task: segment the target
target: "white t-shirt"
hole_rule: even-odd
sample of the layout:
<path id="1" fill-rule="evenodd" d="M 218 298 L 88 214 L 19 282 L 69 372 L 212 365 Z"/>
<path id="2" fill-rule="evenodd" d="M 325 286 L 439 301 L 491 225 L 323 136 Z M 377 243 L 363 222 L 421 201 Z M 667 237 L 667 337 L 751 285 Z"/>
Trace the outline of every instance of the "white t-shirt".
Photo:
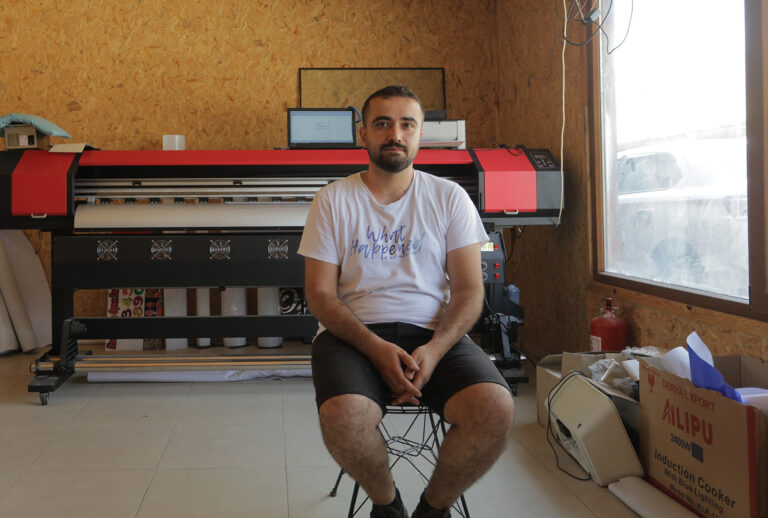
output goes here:
<path id="1" fill-rule="evenodd" d="M 365 185 L 358 173 L 328 185 L 317 193 L 312 204 L 298 251 L 301 255 L 341 266 L 337 292 L 341 299 L 363 323 L 404 322 L 434 329 L 443 313 L 450 297 L 446 266 L 447 252 L 475 243 L 486 243 L 488 238 L 476 209 L 465 190 L 454 182 L 415 170 L 414 179 L 405 195 L 394 203 L 380 204 Z"/>

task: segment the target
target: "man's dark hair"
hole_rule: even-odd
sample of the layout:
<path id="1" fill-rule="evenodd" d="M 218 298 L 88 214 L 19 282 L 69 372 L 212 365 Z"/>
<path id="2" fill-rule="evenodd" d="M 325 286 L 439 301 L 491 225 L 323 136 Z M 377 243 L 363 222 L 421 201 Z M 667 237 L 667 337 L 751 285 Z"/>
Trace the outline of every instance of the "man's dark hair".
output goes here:
<path id="1" fill-rule="evenodd" d="M 420 99 L 410 87 L 406 85 L 390 85 L 379 90 L 371 94 L 366 100 L 361 113 L 363 126 L 365 126 L 370 102 L 372 99 L 382 97 L 380 98 L 400 97 L 409 98 L 415 100 L 418 104 L 423 114 L 424 112 L 423 106 Z"/>

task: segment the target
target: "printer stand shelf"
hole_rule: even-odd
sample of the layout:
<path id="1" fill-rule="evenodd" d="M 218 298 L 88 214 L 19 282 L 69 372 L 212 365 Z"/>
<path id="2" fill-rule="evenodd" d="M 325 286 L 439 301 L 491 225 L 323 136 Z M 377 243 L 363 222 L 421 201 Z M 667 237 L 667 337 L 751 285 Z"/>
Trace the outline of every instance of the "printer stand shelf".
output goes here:
<path id="1" fill-rule="evenodd" d="M 148 372 L 157 373 L 215 371 L 237 371 L 240 379 L 249 377 L 241 371 L 272 371 L 286 376 L 291 371 L 305 375 L 311 373 L 310 344 L 302 341 L 285 341 L 280 347 L 266 348 L 250 345 L 234 348 L 216 346 L 200 349 L 192 347 L 171 351 L 138 351 L 134 354 L 128 354 L 124 351 L 105 350 L 104 346 L 91 340 L 82 340 L 85 345 L 78 345 L 78 337 L 86 336 L 86 328 L 94 322 L 107 319 L 66 319 L 62 335 L 65 341 L 56 353 L 52 348 L 32 364 L 32 371 L 37 375 L 30 382 L 28 388 L 29 392 L 39 392 L 42 405 L 48 404 L 49 395 L 75 373 L 124 373 L 120 381 L 166 381 L 173 376 L 146 376 Z M 296 329 L 311 329 L 317 325 L 310 315 L 297 315 L 286 317 L 297 325 Z M 229 320 L 256 318 L 268 327 L 273 326 L 281 317 L 206 317 L 211 319 L 222 318 Z M 201 318 L 185 317 L 190 319 L 201 320 Z M 221 376 L 222 380 L 233 378 Z M 136 373 L 127 377 L 125 373 Z"/>
<path id="2" fill-rule="evenodd" d="M 290 287 L 303 286 L 303 258 L 296 253 L 301 232 L 226 232 L 190 233 L 165 231 L 127 234 L 54 232 L 52 236 L 52 348 L 31 366 L 36 377 L 28 385 L 29 392 L 40 392 L 43 405 L 47 402 L 48 393 L 54 391 L 76 371 L 95 370 L 210 370 L 309 367 L 308 355 L 291 356 L 275 351 L 272 355 L 256 354 L 250 359 L 222 353 L 222 348 L 209 348 L 181 357 L 162 356 L 142 351 L 123 360 L 108 354 L 80 354 L 78 342 L 93 339 L 124 338 L 219 338 L 235 336 L 254 337 L 281 337 L 306 341 L 315 333 L 318 321 L 311 315 L 182 316 L 164 316 L 148 318 L 74 318 L 74 292 L 79 289 L 119 288 L 254 287 L 267 286 Z"/>

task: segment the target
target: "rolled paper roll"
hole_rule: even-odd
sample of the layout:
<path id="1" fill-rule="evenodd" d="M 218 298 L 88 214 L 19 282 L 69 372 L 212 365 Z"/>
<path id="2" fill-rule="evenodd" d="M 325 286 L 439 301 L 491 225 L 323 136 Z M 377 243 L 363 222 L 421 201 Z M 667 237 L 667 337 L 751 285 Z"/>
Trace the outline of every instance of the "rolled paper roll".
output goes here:
<path id="1" fill-rule="evenodd" d="M 274 204 L 140 204 L 91 205 L 83 204 L 75 208 L 74 225 L 75 229 L 113 229 L 142 227 L 147 228 L 207 228 L 212 225 L 235 228 L 249 227 L 268 228 L 276 226 L 304 226 L 311 203 L 301 202 L 282 202 Z"/>
<path id="2" fill-rule="evenodd" d="M 0 292 L 2 292 L 7 310 L 13 325 L 14 330 L 23 351 L 27 352 L 36 349 L 38 345 L 30 318 L 22 298 L 11 264 L 7 251 L 2 239 L 0 239 Z"/>
<path id="3" fill-rule="evenodd" d="M 197 316 L 210 316 L 210 288 L 196 288 L 196 312 Z M 197 337 L 197 345 L 200 347 L 207 347 L 211 345 L 211 339 L 204 337 Z"/>
<path id="4" fill-rule="evenodd" d="M 245 316 L 247 312 L 246 288 L 242 287 L 228 287 L 222 292 L 221 301 L 221 311 L 223 316 Z M 246 345 L 246 337 L 225 337 L 223 340 L 224 345 L 228 347 L 240 347 Z"/>
<path id="5" fill-rule="evenodd" d="M 0 355 L 18 350 L 19 344 L 14 329 L 3 298 L 2 293 L 0 293 Z"/>
<path id="6" fill-rule="evenodd" d="M 21 296 L 21 300 L 28 316 L 35 339 L 35 347 L 42 347 L 51 344 L 52 317 L 51 312 L 51 291 L 39 257 L 26 235 L 20 230 L 2 230 L 0 234 L 0 238 L 3 242 Z M 7 307 L 10 303 L 6 294 L 5 302 Z"/>
<path id="7" fill-rule="evenodd" d="M 164 316 L 187 316 L 187 292 L 186 288 L 164 288 Z M 176 350 L 188 347 L 188 338 L 166 338 L 166 350 Z"/>
<path id="8" fill-rule="evenodd" d="M 257 290 L 257 307 L 259 315 L 280 315 L 279 287 L 259 287 Z M 283 337 L 258 337 L 258 347 L 263 348 L 268 348 L 279 347 L 283 341 Z"/>

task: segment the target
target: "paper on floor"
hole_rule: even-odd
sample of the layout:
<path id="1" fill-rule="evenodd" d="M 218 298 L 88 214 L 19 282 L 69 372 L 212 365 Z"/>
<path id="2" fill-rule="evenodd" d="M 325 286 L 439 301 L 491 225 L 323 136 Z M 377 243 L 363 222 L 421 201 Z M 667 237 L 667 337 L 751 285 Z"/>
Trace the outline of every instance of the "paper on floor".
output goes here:
<path id="1" fill-rule="evenodd" d="M 666 495 L 638 477 L 632 476 L 623 478 L 608 485 L 608 489 L 631 509 L 643 518 L 696 518 L 696 515 Z"/>

